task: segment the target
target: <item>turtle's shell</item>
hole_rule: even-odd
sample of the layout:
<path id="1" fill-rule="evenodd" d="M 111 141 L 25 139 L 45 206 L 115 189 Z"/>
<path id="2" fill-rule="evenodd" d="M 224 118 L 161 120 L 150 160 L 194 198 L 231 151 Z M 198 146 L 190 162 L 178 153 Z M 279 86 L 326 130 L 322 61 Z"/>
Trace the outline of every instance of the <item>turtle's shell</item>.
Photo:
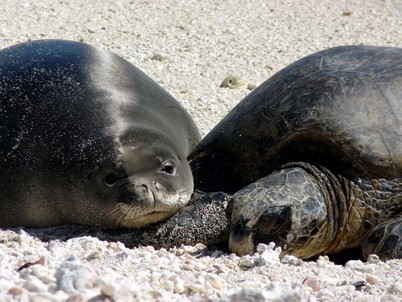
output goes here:
<path id="1" fill-rule="evenodd" d="M 196 190 L 209 191 L 222 190 L 231 193 L 260 178 L 267 175 L 287 162 L 300 161 L 323 166 L 346 177 L 363 176 L 378 178 L 393 178 L 402 176 L 402 49 L 385 47 L 359 46 L 342 46 L 321 51 L 301 59 L 280 71 L 262 84 L 242 101 L 206 136 L 189 156 L 195 179 Z"/>

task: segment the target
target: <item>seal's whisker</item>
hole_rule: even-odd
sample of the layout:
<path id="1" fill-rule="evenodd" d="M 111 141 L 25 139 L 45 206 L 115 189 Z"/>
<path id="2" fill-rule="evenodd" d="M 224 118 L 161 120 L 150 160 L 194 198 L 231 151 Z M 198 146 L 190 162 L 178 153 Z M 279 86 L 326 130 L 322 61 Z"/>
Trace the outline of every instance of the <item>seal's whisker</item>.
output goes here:
<path id="1" fill-rule="evenodd" d="M 185 193 L 189 191 L 192 191 L 194 189 L 191 187 L 188 188 L 180 191 L 177 193 L 181 194 Z"/>

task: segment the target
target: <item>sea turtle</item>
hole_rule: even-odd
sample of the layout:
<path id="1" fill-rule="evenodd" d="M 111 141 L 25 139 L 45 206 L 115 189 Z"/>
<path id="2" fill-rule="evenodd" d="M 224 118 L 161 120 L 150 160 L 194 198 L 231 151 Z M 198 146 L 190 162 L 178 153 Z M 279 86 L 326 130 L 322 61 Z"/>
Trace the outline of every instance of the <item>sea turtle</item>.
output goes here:
<path id="1" fill-rule="evenodd" d="M 267 243 L 273 241 L 282 248 L 282 255 L 290 254 L 303 258 L 335 253 L 345 249 L 361 246 L 364 257 L 376 252 L 382 259 L 402 257 L 402 48 L 358 46 L 342 46 L 321 51 L 303 58 L 280 71 L 262 84 L 235 107 L 197 146 L 189 156 L 196 190 L 206 192 L 223 191 L 232 195 L 226 210 L 230 226 L 229 248 L 240 255 L 254 252 L 259 242 Z"/>

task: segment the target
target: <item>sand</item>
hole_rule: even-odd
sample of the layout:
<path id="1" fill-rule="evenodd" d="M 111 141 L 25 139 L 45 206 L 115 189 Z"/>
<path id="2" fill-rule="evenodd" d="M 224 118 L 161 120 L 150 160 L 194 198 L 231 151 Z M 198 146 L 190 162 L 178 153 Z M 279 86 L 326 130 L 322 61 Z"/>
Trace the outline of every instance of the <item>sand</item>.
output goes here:
<path id="1" fill-rule="evenodd" d="M 204 135 L 250 91 L 246 88 L 232 89 L 218 87 L 227 75 L 241 76 L 246 82 L 257 85 L 285 66 L 306 55 L 329 47 L 348 44 L 360 44 L 402 47 L 402 1 L 330 1 L 326 0 L 284 1 L 275 0 L 267 1 L 150 1 L 17 1 L 3 0 L 0 4 L 0 48 L 32 39 L 58 38 L 82 41 L 113 51 L 133 63 L 159 83 L 186 107 Z M 392 260 L 384 263 L 374 257 L 367 262 L 352 261 L 343 266 L 335 264 L 324 257 L 317 260 L 304 262 L 293 258 L 279 260 L 273 247 L 262 246 L 255 256 L 239 257 L 217 251 L 208 256 L 198 258 L 192 255 L 198 248 L 182 247 L 168 251 L 144 247 L 130 250 L 119 243 L 102 241 L 91 237 L 81 237 L 65 241 L 58 239 L 43 242 L 23 231 L 0 231 L 0 301 L 87 301 L 152 301 L 201 301 L 336 301 L 402 301 L 402 260 Z M 16 271 L 23 264 L 39 260 L 38 264 Z"/>

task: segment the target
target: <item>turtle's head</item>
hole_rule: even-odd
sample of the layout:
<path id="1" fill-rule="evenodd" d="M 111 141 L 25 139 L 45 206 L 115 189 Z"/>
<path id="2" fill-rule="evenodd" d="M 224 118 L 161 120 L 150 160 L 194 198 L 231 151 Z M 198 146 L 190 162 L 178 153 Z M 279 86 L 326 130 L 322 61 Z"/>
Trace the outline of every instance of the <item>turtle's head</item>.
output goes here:
<path id="1" fill-rule="evenodd" d="M 227 208 L 227 214 L 231 229 L 229 244 L 230 249 L 237 254 L 241 255 L 254 253 L 258 244 L 273 242 L 282 248 L 282 255 L 291 254 L 303 258 L 309 258 L 318 254 L 325 249 L 326 242 L 329 234 L 327 226 L 327 209 L 321 189 L 316 179 L 302 168 L 287 168 L 274 173 L 248 186 L 234 194 Z"/>

